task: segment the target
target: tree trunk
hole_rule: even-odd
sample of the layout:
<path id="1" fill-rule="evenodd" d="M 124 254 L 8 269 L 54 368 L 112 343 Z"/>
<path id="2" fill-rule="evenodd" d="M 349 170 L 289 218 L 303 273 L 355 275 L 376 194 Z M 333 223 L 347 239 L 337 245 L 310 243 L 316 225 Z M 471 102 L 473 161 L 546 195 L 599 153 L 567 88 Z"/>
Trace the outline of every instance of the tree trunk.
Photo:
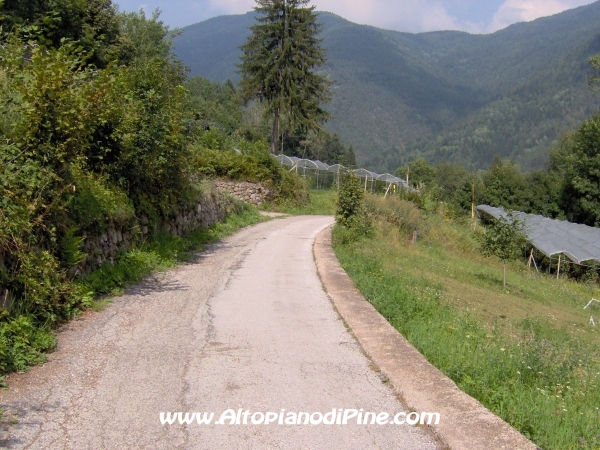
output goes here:
<path id="1" fill-rule="evenodd" d="M 280 112 L 278 107 L 275 111 L 273 124 L 271 150 L 272 154 L 277 155 L 278 153 L 278 148 L 279 126 L 279 119 Z"/>
<path id="2" fill-rule="evenodd" d="M 505 290 L 506 286 L 506 263 L 504 263 L 504 276 L 503 287 Z"/>

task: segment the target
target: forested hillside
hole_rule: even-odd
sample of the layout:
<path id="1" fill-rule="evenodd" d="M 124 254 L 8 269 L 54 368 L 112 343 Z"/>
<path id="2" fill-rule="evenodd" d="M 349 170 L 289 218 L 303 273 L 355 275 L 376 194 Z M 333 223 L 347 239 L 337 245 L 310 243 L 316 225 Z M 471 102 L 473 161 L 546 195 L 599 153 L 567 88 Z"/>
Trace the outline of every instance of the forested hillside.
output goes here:
<path id="1" fill-rule="evenodd" d="M 446 158 L 474 168 L 488 167 L 495 155 L 513 158 L 525 169 L 541 168 L 547 162 L 548 146 L 567 130 L 574 129 L 600 107 L 600 97 L 594 97 L 586 82 L 589 69 L 587 57 L 600 52 L 600 2 L 531 22 L 516 24 L 489 36 L 450 31 L 416 34 L 394 32 L 354 24 L 330 13 L 321 13 L 323 46 L 328 49 L 328 63 L 324 70 L 334 81 L 334 98 L 328 108 L 335 117 L 326 127 L 337 133 L 345 144 L 354 146 L 359 163 L 378 171 L 391 170 L 418 156 L 424 156 L 432 162 Z M 239 78 L 235 71 L 241 54 L 238 48 L 245 40 L 254 17 L 250 14 L 219 17 L 185 28 L 183 34 L 175 39 L 175 51 L 194 74 L 222 82 L 229 78 L 235 83 Z"/>

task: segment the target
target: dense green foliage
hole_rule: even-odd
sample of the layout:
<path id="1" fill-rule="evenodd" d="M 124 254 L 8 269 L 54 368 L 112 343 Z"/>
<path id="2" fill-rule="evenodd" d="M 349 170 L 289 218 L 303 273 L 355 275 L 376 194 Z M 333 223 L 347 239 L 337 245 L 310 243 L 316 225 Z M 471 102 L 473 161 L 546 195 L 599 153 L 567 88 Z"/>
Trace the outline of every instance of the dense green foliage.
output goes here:
<path id="1" fill-rule="evenodd" d="M 338 196 L 336 191 L 331 189 L 325 189 L 321 190 L 310 190 L 309 193 L 308 200 L 302 204 L 288 201 L 281 202 L 277 204 L 266 204 L 267 209 L 283 213 L 294 215 L 335 215 L 337 204 L 337 200 Z"/>
<path id="2" fill-rule="evenodd" d="M 215 128 L 229 135 L 243 126 L 243 114 L 240 108 L 236 90 L 232 83 L 228 80 L 222 85 L 200 77 L 190 77 L 185 84 L 190 93 L 190 105 L 195 114 L 195 119 L 201 121 L 201 126 L 208 129 Z"/>
<path id="3" fill-rule="evenodd" d="M 271 153 L 278 154 L 280 128 L 287 132 L 315 130 L 320 130 L 320 124 L 329 118 L 329 114 L 322 108 L 322 104 L 329 100 L 329 83 L 324 76 L 316 73 L 315 69 L 325 64 L 325 53 L 317 36 L 320 31 L 314 12 L 314 6 L 308 7 L 309 0 L 256 0 L 257 5 L 254 9 L 259 23 L 250 27 L 251 33 L 246 43 L 241 47 L 243 54 L 239 69 L 242 79 L 240 83 L 242 96 L 246 101 L 257 100 L 266 104 L 265 114 L 273 118 L 271 145 Z"/>
<path id="4" fill-rule="evenodd" d="M 111 0 L 4 0 L 0 10 L 4 31 L 17 32 L 25 38 L 33 39 L 40 44 L 57 48 L 61 46 L 63 39 L 76 41 L 89 56 L 91 63 L 99 67 L 104 67 L 108 61 L 118 55 L 124 47 L 120 30 L 120 19 L 111 3 Z"/>
<path id="5" fill-rule="evenodd" d="M 345 243 L 352 242 L 371 235 L 372 231 L 371 217 L 366 211 L 364 203 L 365 192 L 361 182 L 355 175 L 350 172 L 341 172 L 339 179 L 339 186 L 337 206 L 335 216 L 338 227 L 333 240 Z"/>
<path id="6" fill-rule="evenodd" d="M 576 128 L 600 107 L 600 98 L 592 96 L 588 86 L 589 66 L 585 60 L 600 51 L 599 30 L 600 6 L 598 2 L 531 22 L 517 24 L 490 35 L 471 35 L 459 32 L 442 32 L 414 34 L 392 32 L 353 24 L 329 13 L 319 13 L 319 20 L 323 25 L 323 46 L 327 49 L 328 59 L 323 71 L 336 81 L 333 86 L 335 97 L 328 108 L 334 117 L 326 126 L 330 131 L 338 133 L 343 143 L 353 145 L 359 164 L 377 172 L 391 171 L 422 155 L 431 162 L 450 160 L 472 169 L 488 168 L 495 155 L 514 160 L 525 170 L 543 168 L 548 159 L 547 149 L 566 131 Z M 236 82 L 235 66 L 240 53 L 237 49 L 249 35 L 247 29 L 254 21 L 253 14 L 215 18 L 186 28 L 184 33 L 175 40 L 176 52 L 195 74 L 222 82 L 229 78 Z"/>
<path id="7" fill-rule="evenodd" d="M 551 171 L 556 174 L 559 181 L 559 197 L 558 202 L 565 217 L 574 222 L 581 223 L 596 227 L 600 226 L 600 113 L 589 119 L 575 132 L 564 137 L 559 145 L 552 154 L 551 165 Z"/>

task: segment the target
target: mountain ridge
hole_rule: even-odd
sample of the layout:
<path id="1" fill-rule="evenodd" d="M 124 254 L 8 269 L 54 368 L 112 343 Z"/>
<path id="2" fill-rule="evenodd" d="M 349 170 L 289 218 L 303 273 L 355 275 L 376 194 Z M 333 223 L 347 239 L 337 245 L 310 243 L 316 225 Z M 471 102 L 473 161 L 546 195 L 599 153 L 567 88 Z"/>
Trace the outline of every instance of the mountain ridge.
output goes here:
<path id="1" fill-rule="evenodd" d="M 415 34 L 387 30 L 355 24 L 333 13 L 319 12 L 319 20 L 324 27 L 321 35 L 329 60 L 322 70 L 334 80 L 334 99 L 327 107 L 335 117 L 326 128 L 339 134 L 345 144 L 354 146 L 359 163 L 370 166 L 373 170 L 388 171 L 417 156 L 424 156 L 433 162 L 443 159 L 460 162 L 472 168 L 487 168 L 495 155 L 513 159 L 527 169 L 541 168 L 546 162 L 548 147 L 563 133 L 575 127 L 600 107 L 600 97 L 593 97 L 587 83 L 587 57 L 600 51 L 600 1 L 530 22 L 514 24 L 495 33 L 482 35 L 456 31 L 439 31 Z M 238 47 L 244 43 L 249 33 L 248 27 L 255 23 L 254 12 L 242 15 L 217 17 L 188 27 L 174 41 L 176 54 L 191 69 L 190 74 L 222 82 L 229 78 L 236 82 L 240 77 L 234 72 L 241 53 Z"/>

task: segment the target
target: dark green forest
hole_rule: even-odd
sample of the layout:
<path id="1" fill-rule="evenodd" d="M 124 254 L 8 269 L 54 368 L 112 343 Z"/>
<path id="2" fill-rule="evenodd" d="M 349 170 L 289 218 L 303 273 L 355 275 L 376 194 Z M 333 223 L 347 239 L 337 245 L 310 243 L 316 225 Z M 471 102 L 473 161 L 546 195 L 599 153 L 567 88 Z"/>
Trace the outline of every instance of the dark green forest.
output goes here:
<path id="1" fill-rule="evenodd" d="M 431 163 L 446 160 L 457 162 L 471 169 L 488 168 L 496 156 L 513 160 L 524 170 L 543 169 L 549 162 L 549 147 L 565 132 L 576 129 L 600 107 L 600 97 L 593 96 L 588 84 L 590 69 L 587 58 L 600 52 L 600 2 L 527 23 L 519 23 L 490 35 L 474 35 L 454 31 L 414 34 L 389 31 L 354 24 L 330 13 L 320 13 L 319 19 L 323 26 L 322 37 L 328 60 L 322 72 L 335 82 L 333 86 L 334 97 L 328 108 L 334 117 L 325 127 L 337 135 L 346 146 L 352 145 L 359 165 L 378 172 L 392 171 L 418 157 L 424 157 Z M 214 81 L 239 80 L 235 70 L 240 54 L 239 46 L 244 43 L 255 17 L 250 13 L 245 15 L 220 17 L 187 27 L 174 41 L 176 54 L 190 67 L 192 75 L 200 75 Z"/>

